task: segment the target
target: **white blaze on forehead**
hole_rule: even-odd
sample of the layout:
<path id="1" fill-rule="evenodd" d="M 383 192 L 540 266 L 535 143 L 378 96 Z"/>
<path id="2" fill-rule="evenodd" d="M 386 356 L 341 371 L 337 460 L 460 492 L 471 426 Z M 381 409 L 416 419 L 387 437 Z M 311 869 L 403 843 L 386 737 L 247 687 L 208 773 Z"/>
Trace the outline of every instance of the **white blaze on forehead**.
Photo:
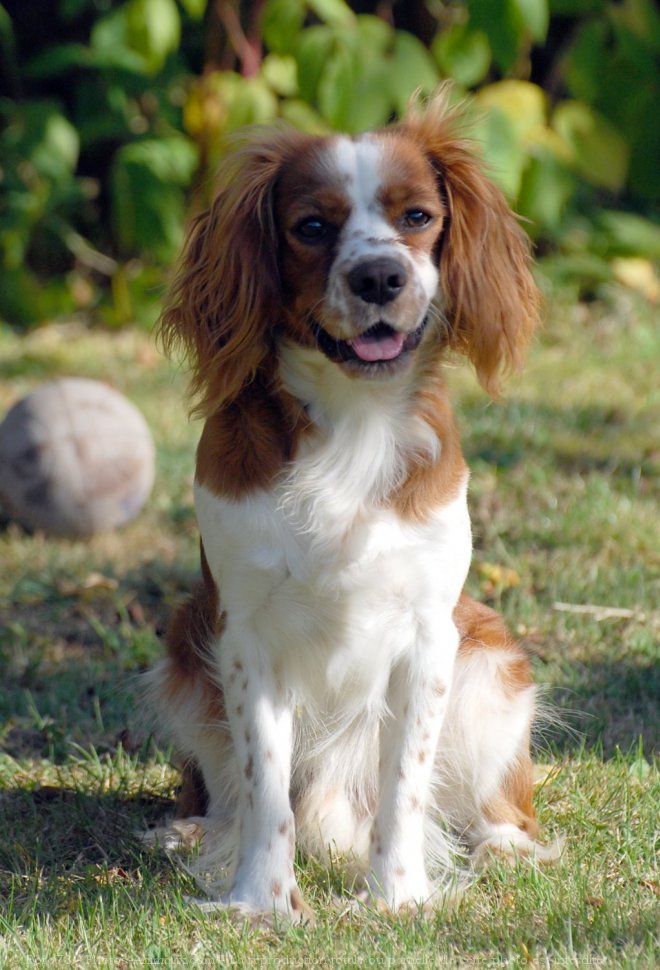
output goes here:
<path id="1" fill-rule="evenodd" d="M 341 185 L 350 208 L 350 213 L 340 231 L 334 264 L 330 272 L 326 296 L 326 305 L 345 320 L 353 319 L 359 310 L 363 324 L 383 319 L 398 329 L 410 331 L 420 324 L 437 289 L 438 273 L 430 252 L 409 248 L 399 228 L 391 222 L 382 200 L 383 190 L 392 174 L 390 170 L 392 159 L 391 149 L 380 137 L 367 134 L 354 139 L 343 135 L 335 138 L 325 159 L 335 181 Z M 370 315 L 364 303 L 355 297 L 348 281 L 348 271 L 361 262 L 379 257 L 392 257 L 404 265 L 408 273 L 408 283 L 404 293 L 384 311 L 373 304 Z"/>
<path id="2" fill-rule="evenodd" d="M 386 219 L 379 197 L 383 182 L 384 147 L 382 142 L 367 135 L 355 140 L 342 136 L 336 140 L 333 147 L 334 160 L 338 173 L 351 205 L 351 214 L 345 228 L 347 235 L 369 235 L 374 240 L 390 240 L 396 238 L 396 232 Z"/>

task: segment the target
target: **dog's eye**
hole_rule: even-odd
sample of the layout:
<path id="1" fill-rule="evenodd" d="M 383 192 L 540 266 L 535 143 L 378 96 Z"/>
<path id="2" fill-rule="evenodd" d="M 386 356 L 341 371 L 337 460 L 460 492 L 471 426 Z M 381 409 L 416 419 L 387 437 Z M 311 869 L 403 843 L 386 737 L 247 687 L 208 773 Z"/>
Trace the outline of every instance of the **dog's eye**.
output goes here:
<path id="1" fill-rule="evenodd" d="M 414 229 L 426 227 L 431 221 L 432 217 L 427 213 L 420 209 L 410 209 L 405 212 L 402 220 L 404 227 Z"/>
<path id="2" fill-rule="evenodd" d="M 314 241 L 322 239 L 328 234 L 330 226 L 317 217 L 309 217 L 300 221 L 295 228 L 295 232 L 303 241 Z"/>

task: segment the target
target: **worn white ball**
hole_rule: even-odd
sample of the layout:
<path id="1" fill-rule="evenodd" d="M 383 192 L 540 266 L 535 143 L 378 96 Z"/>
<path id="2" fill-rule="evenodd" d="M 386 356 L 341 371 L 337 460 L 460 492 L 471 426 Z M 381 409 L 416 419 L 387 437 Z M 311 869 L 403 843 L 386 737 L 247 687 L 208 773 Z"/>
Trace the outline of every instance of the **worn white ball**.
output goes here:
<path id="1" fill-rule="evenodd" d="M 103 383 L 81 378 L 63 378 L 43 384 L 13 406 L 0 426 L 0 502 L 8 515 L 30 530 L 40 530 L 51 535 L 74 538 L 112 529 L 133 518 L 149 496 L 153 484 L 155 451 L 152 436 L 140 411 L 123 396 Z"/>

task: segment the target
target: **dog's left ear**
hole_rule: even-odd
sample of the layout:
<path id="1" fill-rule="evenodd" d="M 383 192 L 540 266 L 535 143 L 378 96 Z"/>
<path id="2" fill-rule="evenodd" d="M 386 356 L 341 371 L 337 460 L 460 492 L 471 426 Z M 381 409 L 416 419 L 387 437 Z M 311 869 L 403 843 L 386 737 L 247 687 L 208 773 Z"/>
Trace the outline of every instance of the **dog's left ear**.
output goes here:
<path id="1" fill-rule="evenodd" d="M 501 192 L 485 174 L 474 145 L 461 134 L 461 110 L 448 107 L 448 92 L 446 87 L 422 109 L 411 108 L 401 126 L 425 151 L 437 173 L 448 211 L 447 224 L 440 248 L 440 281 L 442 310 L 449 327 L 448 344 L 471 359 L 481 383 L 489 393 L 496 396 L 501 372 L 514 368 L 521 363 L 532 333 L 539 320 L 540 295 L 531 272 L 531 244 Z"/>

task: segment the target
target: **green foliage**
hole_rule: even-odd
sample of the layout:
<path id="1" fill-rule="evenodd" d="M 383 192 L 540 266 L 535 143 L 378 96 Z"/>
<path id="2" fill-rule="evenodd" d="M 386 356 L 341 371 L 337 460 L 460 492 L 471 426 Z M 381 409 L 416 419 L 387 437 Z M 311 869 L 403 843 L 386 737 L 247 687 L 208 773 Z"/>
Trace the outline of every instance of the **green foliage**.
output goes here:
<path id="1" fill-rule="evenodd" d="M 617 245 L 610 246 L 598 214 L 603 204 L 629 216 L 621 258 L 657 259 L 654 226 L 642 217 L 657 215 L 660 198 L 660 132 L 655 116 L 659 84 L 660 17 L 651 0 L 474 0 L 438 6 L 436 35 L 425 42 L 373 13 L 356 14 L 345 0 L 267 0 L 263 6 L 234 0 L 244 29 L 225 29 L 209 0 L 130 0 L 109 4 L 94 0 L 36 0 L 0 6 L 0 46 L 5 67 L 0 74 L 0 193 L 0 317 L 22 326 L 77 309 L 117 325 L 145 313 L 141 293 L 152 289 L 178 251 L 192 190 L 196 207 L 206 202 L 214 168 L 226 150 L 227 136 L 241 126 L 281 118 L 308 131 L 359 131 L 383 124 L 402 113 L 412 93 L 430 94 L 444 78 L 454 79 L 457 97 L 467 98 L 484 158 L 544 251 L 577 255 L 580 240 L 588 252 L 586 285 L 610 278 Z"/>

